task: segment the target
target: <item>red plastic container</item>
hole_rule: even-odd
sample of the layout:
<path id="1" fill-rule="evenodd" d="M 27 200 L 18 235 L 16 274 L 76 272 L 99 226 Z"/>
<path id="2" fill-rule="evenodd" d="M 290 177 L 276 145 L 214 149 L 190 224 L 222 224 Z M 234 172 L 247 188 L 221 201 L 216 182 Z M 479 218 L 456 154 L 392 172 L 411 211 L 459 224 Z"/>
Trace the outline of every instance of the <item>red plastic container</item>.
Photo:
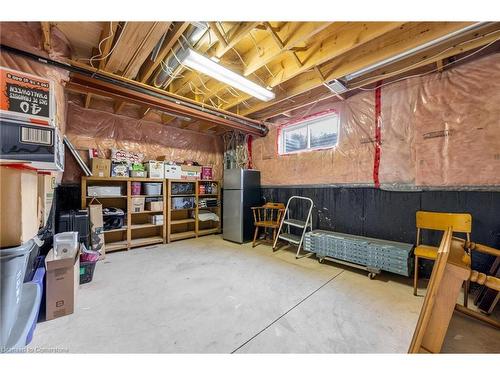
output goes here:
<path id="1" fill-rule="evenodd" d="M 141 195 L 141 182 L 131 182 L 131 195 Z"/>
<path id="2" fill-rule="evenodd" d="M 204 180 L 211 180 L 212 178 L 212 167 L 210 166 L 202 166 L 201 173 L 201 179 Z"/>

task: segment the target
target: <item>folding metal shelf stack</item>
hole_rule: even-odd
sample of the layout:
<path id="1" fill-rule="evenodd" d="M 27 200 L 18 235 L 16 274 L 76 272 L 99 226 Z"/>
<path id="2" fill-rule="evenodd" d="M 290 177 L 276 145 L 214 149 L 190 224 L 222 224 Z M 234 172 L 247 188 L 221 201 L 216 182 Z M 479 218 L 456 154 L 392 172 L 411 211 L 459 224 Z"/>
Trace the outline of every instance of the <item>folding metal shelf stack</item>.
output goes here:
<path id="1" fill-rule="evenodd" d="M 364 268 L 370 271 L 370 278 L 382 270 L 406 276 L 410 275 L 413 245 L 399 242 L 389 241 L 365 237 L 335 232 L 320 230 L 314 230 L 306 234 L 305 238 L 304 249 L 308 251 L 316 254 L 320 261 L 324 259 L 338 260 L 350 263 L 355 266 Z"/>

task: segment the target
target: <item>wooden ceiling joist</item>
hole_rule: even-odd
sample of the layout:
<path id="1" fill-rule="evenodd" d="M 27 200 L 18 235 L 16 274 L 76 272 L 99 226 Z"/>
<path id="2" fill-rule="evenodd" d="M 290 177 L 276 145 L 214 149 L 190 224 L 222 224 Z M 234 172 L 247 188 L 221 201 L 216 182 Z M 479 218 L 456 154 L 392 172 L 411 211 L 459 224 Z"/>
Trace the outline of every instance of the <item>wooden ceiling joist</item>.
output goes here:
<path id="1" fill-rule="evenodd" d="M 156 22 L 152 27 L 150 31 L 137 49 L 124 71 L 123 76 L 130 78 L 135 78 L 140 68 L 145 61 L 151 54 L 152 51 L 162 38 L 169 29 L 171 22 Z"/>
<path id="2" fill-rule="evenodd" d="M 129 78 L 135 77 L 140 66 L 166 31 L 170 23 L 160 22 L 126 22 L 121 30 L 121 32 L 116 41 L 111 55 L 109 57 L 105 67 L 106 71 L 114 73 L 120 73 Z"/>
<path id="3" fill-rule="evenodd" d="M 209 26 L 216 36 L 219 42 L 220 43 L 225 47 L 227 47 L 227 41 L 225 37 L 221 32 L 219 29 L 219 27 L 217 24 L 217 22 L 208 22 Z"/>
<path id="4" fill-rule="evenodd" d="M 87 95 L 86 93 L 84 104 L 84 108 L 88 108 L 87 109 L 91 106 L 90 105 L 92 97 L 92 94 L 88 93 Z"/>
<path id="5" fill-rule="evenodd" d="M 43 47 L 46 52 L 50 52 L 51 46 L 51 27 L 50 22 L 40 22 L 41 27 L 42 31 Z"/>
<path id="6" fill-rule="evenodd" d="M 363 68 L 425 43 L 469 25 L 470 23 L 418 23 L 405 24 L 400 29 L 405 38 L 401 38 L 399 31 L 393 31 L 386 36 L 378 38 L 371 43 L 362 46 L 317 66 L 327 81 L 339 78 Z M 306 72 L 280 85 L 283 90 L 276 90 L 276 98 L 271 102 L 263 102 L 257 103 L 250 108 L 243 109 L 240 113 L 245 116 L 259 112 L 309 90 L 319 86 L 323 83 L 310 72 Z M 388 41 L 387 37 L 392 37 Z M 444 55 L 440 55 L 441 60 Z"/>
<path id="7" fill-rule="evenodd" d="M 295 63 L 300 66 L 301 62 L 297 57 L 294 49 L 315 35 L 325 30 L 333 31 L 331 23 L 325 22 L 289 22 L 280 28 L 273 27 L 270 23 L 266 22 L 263 26 L 270 35 L 259 43 L 258 47 L 252 48 L 241 57 L 246 64 L 243 69 L 242 74 L 248 76 L 261 68 L 270 61 L 283 53 L 289 53 L 295 56 Z M 199 87 L 199 79 L 203 80 L 203 85 L 202 89 L 209 94 L 203 96 L 203 102 L 208 103 L 222 90 L 228 86 L 218 81 L 207 79 L 203 79 L 203 77 L 194 77 L 196 74 L 191 74 L 193 80 L 192 83 Z M 229 99 L 233 99 L 233 95 L 229 95 Z M 177 92 L 181 92 L 180 88 Z"/>
<path id="8" fill-rule="evenodd" d="M 422 53 L 400 62 L 374 72 L 369 77 L 359 79 L 352 82 L 350 86 L 351 89 L 372 84 L 382 79 L 388 80 L 392 77 L 398 76 L 416 69 L 435 64 L 438 62 L 453 56 L 470 51 L 494 42 L 500 38 L 500 29 L 494 30 L 495 25 L 482 31 L 483 37 L 477 37 L 472 40 L 464 36 L 462 42 L 457 41 L 445 52 L 438 55 L 439 48 Z M 308 100 L 300 96 L 303 93 L 323 92 L 319 100 L 326 100 L 336 95 L 333 93 L 328 93 L 323 85 L 317 85 L 317 87 L 312 87 L 307 90 L 299 89 L 297 94 L 291 96 L 292 90 L 281 100 L 280 104 L 263 108 L 257 112 L 253 112 L 253 117 L 262 120 L 269 119 L 278 115 L 285 111 L 296 110 L 300 108 L 304 108 L 316 102 L 319 96 L 313 99 Z M 331 71 L 326 79 L 329 79 L 340 74 L 345 74 L 344 69 L 340 67 L 335 71 Z M 250 110 L 242 110 L 242 115 Z M 293 98 L 293 102 L 286 101 Z"/>
<path id="9" fill-rule="evenodd" d="M 121 111 L 126 103 L 126 100 L 116 99 L 114 105 L 114 113 L 117 114 Z"/>
<path id="10" fill-rule="evenodd" d="M 392 31 L 399 29 L 402 25 L 401 23 L 391 22 L 371 22 L 369 23 L 356 23 L 345 25 L 329 38 L 325 40 L 321 40 L 314 43 L 307 47 L 306 50 L 295 52 L 303 63 L 300 67 L 286 55 L 280 61 L 269 66 L 269 68 L 274 74 L 265 81 L 266 86 L 275 87 L 307 71 L 312 69 L 316 66 L 349 52 L 349 51 L 373 40 Z M 242 95 L 240 98 L 233 100 L 222 108 L 226 109 L 230 109 L 243 102 L 252 98 L 250 95 Z M 263 103 L 265 104 L 274 104 L 276 100 Z"/>
<path id="11" fill-rule="evenodd" d="M 253 22 L 249 23 L 245 23 L 237 28 L 233 32 L 228 35 L 228 40 L 225 46 L 218 44 L 214 53 L 213 52 L 213 56 L 219 59 L 221 58 L 245 37 L 249 35 L 247 34 L 259 24 L 258 22 Z M 179 79 L 175 80 L 173 84 L 172 92 L 178 94 L 189 91 L 189 83 L 197 85 L 199 84 L 198 78 L 199 74 L 196 72 L 190 71 L 185 73 L 184 72 L 184 77 Z"/>
<path id="12" fill-rule="evenodd" d="M 110 54 L 111 49 L 118 26 L 118 22 L 106 22 L 103 28 L 100 39 L 101 49 L 102 52 L 96 56 L 96 61 L 98 61 L 98 69 L 104 69 Z"/>

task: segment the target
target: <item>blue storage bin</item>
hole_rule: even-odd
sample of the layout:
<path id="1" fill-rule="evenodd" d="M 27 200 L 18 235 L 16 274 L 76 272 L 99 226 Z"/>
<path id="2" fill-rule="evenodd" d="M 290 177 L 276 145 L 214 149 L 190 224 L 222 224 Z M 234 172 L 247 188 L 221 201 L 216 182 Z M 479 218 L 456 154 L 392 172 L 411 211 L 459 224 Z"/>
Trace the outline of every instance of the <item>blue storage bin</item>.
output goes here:
<path id="1" fill-rule="evenodd" d="M 45 269 L 45 257 L 40 255 L 37 259 L 37 266 L 31 282 L 35 284 L 39 287 L 41 297 L 44 295 L 44 282 L 46 270 Z M 43 297 L 41 299 L 33 322 L 26 338 L 26 345 L 28 345 L 32 340 L 38 319 L 40 310 L 42 306 L 41 300 L 43 300 Z"/>

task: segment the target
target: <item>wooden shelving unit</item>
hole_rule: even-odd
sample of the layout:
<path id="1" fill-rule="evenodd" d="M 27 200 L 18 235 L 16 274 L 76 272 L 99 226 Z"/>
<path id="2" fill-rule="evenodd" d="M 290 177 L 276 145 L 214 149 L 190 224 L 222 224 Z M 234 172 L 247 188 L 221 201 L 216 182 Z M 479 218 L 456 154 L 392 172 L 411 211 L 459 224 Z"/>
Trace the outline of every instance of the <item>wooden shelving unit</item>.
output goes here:
<path id="1" fill-rule="evenodd" d="M 94 197 L 105 207 L 115 207 L 123 209 L 126 213 L 126 222 L 125 226 L 119 229 L 104 231 L 106 252 L 110 252 L 161 243 L 166 243 L 166 219 L 167 215 L 166 208 L 166 180 L 162 179 L 113 177 L 106 178 L 100 177 L 82 177 L 82 195 L 81 206 L 85 209 Z M 163 210 L 151 211 L 132 212 L 132 197 L 157 198 L 162 198 L 163 204 Z M 131 195 L 131 182 L 137 182 L 162 183 L 162 194 L 158 195 Z M 87 195 L 87 187 L 92 185 L 109 186 L 120 186 L 123 194 L 119 196 L 99 196 L 95 197 Z M 164 224 L 156 225 L 148 222 L 148 216 L 152 214 L 163 214 L 164 218 Z"/>
<path id="2" fill-rule="evenodd" d="M 124 178 L 82 177 L 82 208 L 86 208 L 94 197 L 105 207 L 113 207 L 122 208 L 126 213 L 126 224 L 122 228 L 105 231 L 106 252 L 121 250 L 127 250 L 134 247 L 138 247 L 207 235 L 221 232 L 220 222 L 221 218 L 221 185 L 219 180 L 184 180 L 137 178 Z M 132 201 L 133 197 L 152 198 L 163 198 L 163 210 L 147 210 L 139 212 L 132 212 Z M 131 182 L 155 182 L 162 183 L 162 195 L 131 195 Z M 87 187 L 92 185 L 111 186 L 121 186 L 122 192 L 121 196 L 109 196 L 93 197 L 87 195 Z M 200 210 L 199 204 L 201 198 L 217 198 L 218 203 L 217 207 L 200 208 L 211 211 L 219 217 L 219 221 L 199 221 L 199 214 Z M 193 206 L 188 208 L 173 208 L 172 198 L 192 198 Z M 192 189 L 186 193 L 171 194 L 172 186 L 179 183 L 192 185 Z M 157 225 L 148 222 L 148 216 L 154 214 L 163 214 L 165 223 Z M 199 194 L 200 184 L 216 184 L 216 192 Z"/>
<path id="3" fill-rule="evenodd" d="M 167 190 L 168 194 L 167 201 L 168 220 L 167 225 L 167 242 L 201 236 L 211 234 L 220 233 L 221 229 L 220 225 L 221 211 L 220 181 L 216 180 L 175 180 L 169 179 L 167 182 Z M 213 212 L 218 215 L 220 221 L 209 221 L 201 222 L 199 219 L 199 198 L 217 198 L 219 206 L 215 207 L 202 208 Z M 172 203 L 174 198 L 193 198 L 193 207 L 185 208 L 175 208 Z M 209 194 L 199 194 L 200 184 L 216 184 L 216 192 Z M 192 188 L 184 193 L 177 192 L 172 195 L 172 186 L 176 184 L 190 184 Z"/>
<path id="4" fill-rule="evenodd" d="M 197 236 L 201 236 L 206 235 L 220 233 L 221 231 L 221 185 L 220 180 L 197 180 L 196 183 L 196 200 L 197 204 L 196 213 L 196 232 Z M 219 217 L 219 221 L 199 221 L 199 213 L 200 209 L 210 211 L 214 213 Z M 199 207 L 200 203 L 204 198 L 216 198 L 218 203 L 216 207 Z M 200 194 L 200 185 L 215 185 L 215 192 L 207 193 Z"/>
<path id="5" fill-rule="evenodd" d="M 167 242 L 196 237 L 196 221 L 194 217 L 192 217 L 196 210 L 196 192 L 197 186 L 196 181 L 167 179 L 167 209 L 168 213 L 167 228 Z M 184 199 L 190 203 L 189 207 L 178 208 L 180 206 L 172 204 L 174 200 L 179 200 Z M 180 185 L 190 187 L 183 193 L 179 193 L 175 187 Z"/>

